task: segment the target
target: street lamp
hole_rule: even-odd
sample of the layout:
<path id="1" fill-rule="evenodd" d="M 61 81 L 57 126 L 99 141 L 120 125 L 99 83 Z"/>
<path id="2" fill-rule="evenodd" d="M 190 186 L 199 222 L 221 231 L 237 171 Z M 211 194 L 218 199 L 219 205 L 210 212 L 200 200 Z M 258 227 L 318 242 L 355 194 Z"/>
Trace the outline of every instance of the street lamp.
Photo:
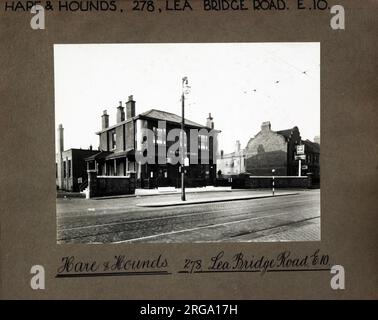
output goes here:
<path id="1" fill-rule="evenodd" d="M 275 192 L 275 176 L 274 178 L 275 169 L 272 169 L 272 194 L 274 198 Z"/>
<path id="2" fill-rule="evenodd" d="M 181 199 L 182 201 L 186 201 L 185 188 L 185 164 L 186 152 L 184 144 L 184 130 L 185 122 L 184 124 L 185 114 L 184 110 L 185 108 L 185 94 L 189 93 L 190 88 L 188 84 L 188 78 L 183 76 L 182 81 L 182 93 L 181 97 L 182 107 L 182 111 L 181 132 L 181 183 Z"/>

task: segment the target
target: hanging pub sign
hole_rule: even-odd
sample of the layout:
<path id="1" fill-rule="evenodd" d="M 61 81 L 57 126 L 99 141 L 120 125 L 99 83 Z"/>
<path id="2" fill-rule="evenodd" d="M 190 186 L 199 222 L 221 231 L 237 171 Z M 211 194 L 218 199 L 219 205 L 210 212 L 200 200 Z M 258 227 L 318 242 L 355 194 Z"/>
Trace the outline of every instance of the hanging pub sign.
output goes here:
<path id="1" fill-rule="evenodd" d="M 303 145 L 297 145 L 296 147 L 296 151 L 297 155 L 304 155 L 305 153 L 305 145 L 301 144 Z"/>

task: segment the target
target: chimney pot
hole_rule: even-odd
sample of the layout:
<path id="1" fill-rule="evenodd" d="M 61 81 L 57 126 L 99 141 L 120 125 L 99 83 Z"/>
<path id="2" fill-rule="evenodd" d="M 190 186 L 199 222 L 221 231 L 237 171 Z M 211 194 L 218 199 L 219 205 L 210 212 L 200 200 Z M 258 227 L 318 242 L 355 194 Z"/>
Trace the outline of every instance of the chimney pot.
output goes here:
<path id="1" fill-rule="evenodd" d="M 211 113 L 209 113 L 209 115 L 207 119 L 206 126 L 212 129 L 214 129 L 214 125 L 213 118 L 211 115 Z"/>
<path id="2" fill-rule="evenodd" d="M 126 119 L 128 120 L 134 117 L 135 117 L 135 104 L 136 104 L 134 100 L 133 99 L 133 95 L 131 95 L 128 97 L 128 101 L 126 103 Z"/>
<path id="3" fill-rule="evenodd" d="M 58 149 L 60 153 L 64 151 L 64 129 L 62 124 L 59 124 L 58 129 Z"/>
<path id="4" fill-rule="evenodd" d="M 240 141 L 238 140 L 236 141 L 235 150 L 236 152 L 240 152 Z"/>
<path id="5" fill-rule="evenodd" d="M 117 123 L 119 123 L 125 120 L 125 116 L 124 107 L 122 105 L 122 101 L 120 101 L 120 105 L 117 108 Z"/>
<path id="6" fill-rule="evenodd" d="M 263 122 L 261 126 L 261 131 L 270 131 L 271 129 L 271 123 L 268 121 L 264 122 Z"/>
<path id="7" fill-rule="evenodd" d="M 107 114 L 107 110 L 105 110 L 103 111 L 102 120 L 102 129 L 105 129 L 109 127 L 109 115 Z"/>

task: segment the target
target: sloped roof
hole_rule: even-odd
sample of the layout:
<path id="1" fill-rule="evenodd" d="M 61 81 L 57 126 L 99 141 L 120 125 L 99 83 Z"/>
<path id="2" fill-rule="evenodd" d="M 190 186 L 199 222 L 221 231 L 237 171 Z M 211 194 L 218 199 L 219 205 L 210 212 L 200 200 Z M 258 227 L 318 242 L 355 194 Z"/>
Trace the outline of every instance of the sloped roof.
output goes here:
<path id="1" fill-rule="evenodd" d="M 109 151 L 101 151 L 89 157 L 85 158 L 85 162 L 86 161 L 98 160 L 106 158 L 109 155 L 113 153 Z"/>
<path id="2" fill-rule="evenodd" d="M 144 112 L 138 116 L 152 118 L 154 119 L 166 121 L 176 123 L 181 123 L 181 122 L 182 117 L 172 113 L 155 109 L 151 109 L 151 110 Z M 193 121 L 189 120 L 185 118 L 185 124 L 198 127 L 207 128 L 206 126 L 197 123 Z"/>
<path id="3" fill-rule="evenodd" d="M 107 155 L 105 159 L 107 160 L 112 159 L 120 158 L 122 157 L 126 157 L 130 155 L 135 155 L 135 150 L 132 149 L 132 150 L 117 152 L 112 152 L 108 155 Z"/>
<path id="4" fill-rule="evenodd" d="M 320 145 L 317 143 L 311 141 L 307 139 L 301 142 L 305 145 L 305 152 L 308 151 L 314 152 L 316 153 L 320 153 Z"/>
<path id="5" fill-rule="evenodd" d="M 285 137 L 286 139 L 290 138 L 291 135 L 294 130 L 298 129 L 297 127 L 293 127 L 295 128 L 288 129 L 277 131 L 276 132 L 276 133 L 281 135 Z"/>
<path id="6" fill-rule="evenodd" d="M 181 124 L 181 116 L 168 112 L 160 110 L 154 109 L 150 109 L 150 110 L 143 113 L 139 114 L 134 117 L 115 124 L 104 129 L 102 129 L 95 133 L 98 135 L 104 132 L 115 129 L 115 128 L 124 124 L 135 120 L 139 118 L 147 118 L 157 120 L 159 120 Z M 185 119 L 185 124 L 191 126 L 193 126 L 199 128 L 204 128 L 212 130 L 211 129 L 211 128 L 206 126 L 187 119 Z M 221 132 L 220 130 L 216 130 L 214 131 Z"/>

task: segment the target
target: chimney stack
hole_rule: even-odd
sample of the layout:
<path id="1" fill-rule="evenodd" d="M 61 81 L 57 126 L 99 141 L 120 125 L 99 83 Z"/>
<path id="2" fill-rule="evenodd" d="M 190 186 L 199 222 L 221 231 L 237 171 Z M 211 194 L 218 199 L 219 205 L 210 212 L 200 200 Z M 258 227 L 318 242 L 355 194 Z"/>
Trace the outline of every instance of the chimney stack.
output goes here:
<path id="1" fill-rule="evenodd" d="M 120 101 L 119 104 L 120 104 L 117 108 L 117 123 L 119 123 L 125 120 L 125 116 L 124 107 L 122 105 L 122 101 Z"/>
<path id="2" fill-rule="evenodd" d="M 102 128 L 103 130 L 109 127 L 109 115 L 107 114 L 107 110 L 105 110 L 103 111 L 102 120 Z"/>
<path id="3" fill-rule="evenodd" d="M 58 149 L 60 153 L 64 151 L 64 129 L 62 125 L 63 124 L 59 124 L 58 131 L 57 129 L 58 133 L 57 135 L 58 137 Z"/>
<path id="4" fill-rule="evenodd" d="M 212 129 L 214 129 L 214 124 L 213 119 L 210 112 L 209 115 L 207 119 L 206 126 Z"/>
<path id="5" fill-rule="evenodd" d="M 315 136 L 314 138 L 314 142 L 320 145 L 320 136 Z"/>
<path id="6" fill-rule="evenodd" d="M 268 121 L 264 122 L 263 122 L 261 126 L 261 131 L 271 131 L 271 123 Z"/>
<path id="7" fill-rule="evenodd" d="M 133 95 L 131 95 L 128 97 L 128 101 L 126 103 L 126 119 L 128 120 L 134 117 L 135 117 L 135 101 L 133 99 Z"/>
<path id="8" fill-rule="evenodd" d="M 236 153 L 240 152 L 240 147 L 241 145 L 239 140 L 237 140 L 235 146 L 235 151 Z"/>

